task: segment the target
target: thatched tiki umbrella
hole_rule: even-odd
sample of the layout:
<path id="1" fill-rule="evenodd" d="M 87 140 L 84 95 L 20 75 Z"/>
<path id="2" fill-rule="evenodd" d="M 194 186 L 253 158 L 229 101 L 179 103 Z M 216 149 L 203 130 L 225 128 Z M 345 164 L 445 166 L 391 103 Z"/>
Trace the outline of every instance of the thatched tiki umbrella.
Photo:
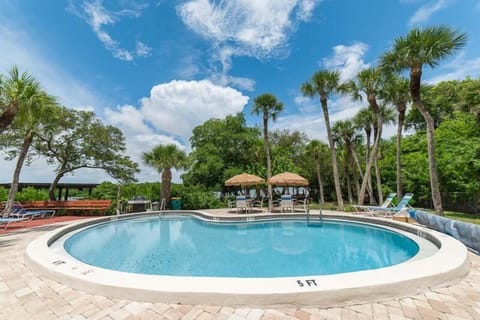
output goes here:
<path id="1" fill-rule="evenodd" d="M 291 186 L 308 186 L 309 183 L 308 180 L 301 176 L 300 175 L 288 172 L 284 172 L 271 177 L 267 182 L 273 185 L 290 187 Z"/>
<path id="2" fill-rule="evenodd" d="M 249 186 L 261 184 L 265 183 L 264 179 L 255 175 L 244 173 L 237 175 L 230 178 L 230 179 L 226 180 L 225 185 L 228 186 L 240 186 L 243 188 Z"/>

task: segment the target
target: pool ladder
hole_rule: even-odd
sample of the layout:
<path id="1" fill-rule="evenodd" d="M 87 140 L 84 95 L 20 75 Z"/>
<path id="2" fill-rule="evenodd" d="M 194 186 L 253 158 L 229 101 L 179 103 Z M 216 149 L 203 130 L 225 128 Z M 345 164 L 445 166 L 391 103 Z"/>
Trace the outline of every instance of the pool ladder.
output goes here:
<path id="1" fill-rule="evenodd" d="M 160 205 L 159 208 L 159 217 L 165 214 L 166 208 L 166 199 L 161 199 Z"/>
<path id="2" fill-rule="evenodd" d="M 320 203 L 319 201 L 320 206 L 319 211 L 319 222 L 323 222 L 322 205 L 321 201 Z M 308 205 L 306 206 L 307 220 L 307 224 L 311 223 L 310 222 L 310 211 Z"/>

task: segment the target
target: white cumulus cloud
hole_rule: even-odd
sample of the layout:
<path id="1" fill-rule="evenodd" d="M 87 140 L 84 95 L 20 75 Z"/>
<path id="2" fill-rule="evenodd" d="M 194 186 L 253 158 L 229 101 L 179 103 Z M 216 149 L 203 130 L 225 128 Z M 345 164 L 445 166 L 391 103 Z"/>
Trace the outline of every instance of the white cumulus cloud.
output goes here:
<path id="1" fill-rule="evenodd" d="M 361 42 L 357 42 L 349 46 L 345 45 L 338 45 L 333 48 L 333 55 L 329 57 L 323 59 L 323 66 L 326 68 L 340 71 L 341 81 L 346 81 L 351 79 L 355 77 L 358 72 L 371 66 L 362 59 L 366 53 L 368 49 L 368 45 Z"/>
<path id="2" fill-rule="evenodd" d="M 139 106 L 125 105 L 107 109 L 105 113 L 106 122 L 121 128 L 126 137 L 127 145 L 127 152 L 133 160 L 141 163 L 141 153 L 151 151 L 155 145 L 175 144 L 181 149 L 189 151 L 188 140 L 194 127 L 199 125 L 211 118 L 223 118 L 230 114 L 235 114 L 242 111 L 249 98 L 232 88 L 215 85 L 210 80 L 192 81 L 174 81 L 157 85 L 152 88 L 149 97 L 145 97 L 140 100 Z M 154 180 L 159 176 L 154 170 L 143 166 L 142 172 L 139 176 L 139 180 Z M 176 181 L 178 181 L 179 173 L 175 171 Z"/>
<path id="3" fill-rule="evenodd" d="M 212 117 L 218 118 L 222 118 L 230 114 L 234 114 L 242 111 L 243 107 L 247 104 L 249 98 L 233 88 L 217 86 L 208 80 L 194 81 L 179 81 L 175 80 L 168 83 L 162 84 L 155 86 L 151 89 L 150 97 L 142 98 L 140 111 L 146 120 L 152 125 L 163 131 L 186 138 L 190 136 L 193 127 L 202 123 Z"/>

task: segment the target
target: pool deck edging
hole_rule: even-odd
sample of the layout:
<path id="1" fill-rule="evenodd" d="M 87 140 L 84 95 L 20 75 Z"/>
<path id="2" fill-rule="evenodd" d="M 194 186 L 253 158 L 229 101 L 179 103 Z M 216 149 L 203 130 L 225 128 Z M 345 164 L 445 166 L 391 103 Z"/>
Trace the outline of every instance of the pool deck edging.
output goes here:
<path id="1" fill-rule="evenodd" d="M 453 238 L 428 229 L 376 218 L 358 217 L 371 223 L 386 222 L 390 225 L 399 225 L 410 230 L 416 230 L 419 235 L 433 237 L 441 243 L 439 252 L 430 258 L 409 262 L 379 270 L 371 270 L 327 276 L 294 277 L 284 278 L 211 278 L 159 276 L 130 274 L 93 267 L 82 263 L 72 258 L 62 256 L 52 251 L 49 247 L 51 243 L 70 231 L 92 224 L 133 217 L 160 214 L 151 212 L 146 214 L 106 217 L 76 223 L 46 234 L 29 244 L 26 251 L 26 260 L 30 266 L 40 273 L 77 289 L 117 298 L 125 298 L 148 301 L 176 302 L 193 304 L 234 305 L 269 305 L 282 304 L 334 306 L 371 301 L 379 301 L 417 293 L 427 288 L 447 285 L 456 281 L 468 273 L 470 264 L 466 247 Z M 302 217 L 302 214 L 284 214 L 280 215 L 264 214 L 233 216 L 212 215 L 206 212 L 196 212 L 195 215 L 213 221 L 263 220 L 269 218 L 283 218 Z M 357 220 L 355 216 L 334 214 L 323 217 L 337 219 Z M 176 211 L 171 214 L 188 213 L 184 211 Z M 436 272 L 432 273 L 432 265 Z"/>

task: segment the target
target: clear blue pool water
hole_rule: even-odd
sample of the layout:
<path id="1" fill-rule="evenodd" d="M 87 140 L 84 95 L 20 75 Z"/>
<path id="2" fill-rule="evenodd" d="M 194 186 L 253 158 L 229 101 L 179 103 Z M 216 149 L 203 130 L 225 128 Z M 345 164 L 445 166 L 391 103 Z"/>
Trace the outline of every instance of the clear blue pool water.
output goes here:
<path id="1" fill-rule="evenodd" d="M 150 217 L 152 218 L 131 219 L 107 223 L 87 228 L 73 235 L 65 241 L 64 247 L 69 254 L 85 263 L 103 268 L 134 273 L 183 276 L 248 277 L 278 277 L 334 274 L 386 267 L 406 261 L 416 254 L 419 248 L 416 242 L 398 233 L 378 227 L 357 223 L 334 221 L 328 221 L 307 225 L 306 220 L 282 220 L 262 222 L 218 223 L 207 222 L 191 217 Z"/>

